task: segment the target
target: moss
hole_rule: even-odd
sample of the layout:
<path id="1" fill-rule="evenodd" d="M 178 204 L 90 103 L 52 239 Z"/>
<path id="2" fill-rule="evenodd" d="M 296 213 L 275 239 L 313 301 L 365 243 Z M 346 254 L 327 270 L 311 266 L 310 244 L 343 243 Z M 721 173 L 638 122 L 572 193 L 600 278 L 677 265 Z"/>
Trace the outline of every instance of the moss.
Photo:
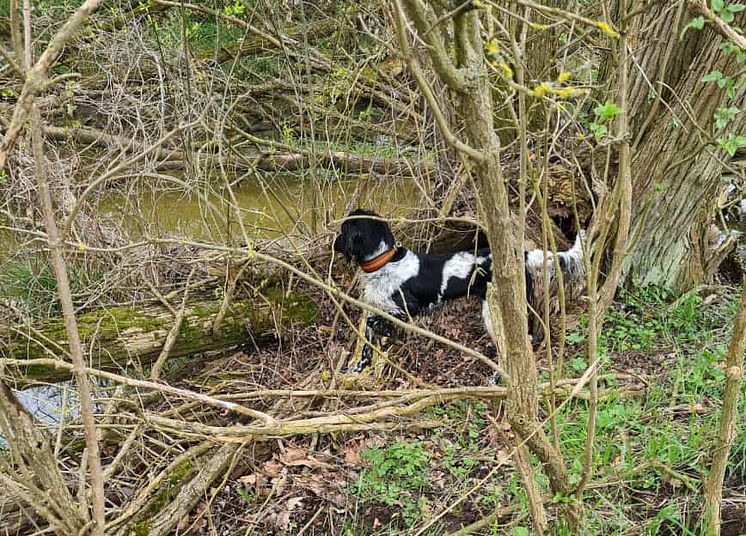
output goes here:
<path id="1" fill-rule="evenodd" d="M 187 459 L 182 462 L 175 467 L 169 477 L 169 480 L 172 485 L 180 484 L 193 469 L 193 465 L 192 461 Z"/>
<path id="2" fill-rule="evenodd" d="M 284 314 L 303 323 L 309 324 L 315 320 L 317 313 L 316 305 L 311 298 L 304 294 L 294 292 L 287 296 L 281 287 L 274 286 L 263 289 L 262 293 L 265 297 L 276 303 L 283 305 Z"/>
<path id="3" fill-rule="evenodd" d="M 78 330 L 82 340 L 90 340 L 95 336 L 101 339 L 116 337 L 120 332 L 130 328 L 136 328 L 146 332 L 154 331 L 168 328 L 167 320 L 143 314 L 130 307 L 113 307 L 105 310 L 86 313 L 77 317 Z M 66 329 L 62 319 L 53 319 L 45 322 L 42 333 L 50 339 L 58 342 L 67 339 Z"/>
<path id="4" fill-rule="evenodd" d="M 83 338 L 89 338 L 99 330 L 106 332 L 116 332 L 125 330 L 129 328 L 136 328 L 146 331 L 155 331 L 159 329 L 167 329 L 168 325 L 168 321 L 164 319 L 142 314 L 135 309 L 127 307 L 114 307 L 106 310 L 103 315 L 99 312 L 93 312 L 82 315 L 78 318 L 79 327 Z"/>
<path id="5" fill-rule="evenodd" d="M 306 324 L 312 323 L 316 318 L 318 312 L 315 302 L 309 297 L 305 295 L 294 295 L 291 301 L 286 305 L 286 309 L 294 319 L 296 319 Z"/>
<path id="6" fill-rule="evenodd" d="M 164 376 L 170 380 L 173 380 L 183 378 L 197 367 L 198 367 L 203 355 L 197 353 L 192 353 L 192 354 L 175 357 L 168 359 L 164 366 Z"/>
<path id="7" fill-rule="evenodd" d="M 168 320 L 143 314 L 129 307 L 111 307 L 102 312 L 98 311 L 84 314 L 77 317 L 78 331 L 82 340 L 87 341 L 95 337 L 102 341 L 110 340 L 117 337 L 122 331 L 132 328 L 136 328 L 144 332 L 150 332 L 168 328 Z M 66 328 L 62 319 L 52 319 L 45 322 L 41 331 L 45 337 L 63 346 L 67 338 Z"/>
<path id="8" fill-rule="evenodd" d="M 316 320 L 317 306 L 310 297 L 298 292 L 287 293 L 275 283 L 270 281 L 251 299 L 240 299 L 233 303 L 230 313 L 225 316 L 219 340 L 214 338 L 209 329 L 209 322 L 217 313 L 222 305 L 220 300 L 201 302 L 190 311 L 189 318 L 182 322 L 179 335 L 172 350 L 173 357 L 217 349 L 246 340 L 248 329 L 252 331 L 256 339 L 273 333 L 276 316 L 267 311 L 266 300 L 272 308 L 282 311 L 281 317 L 284 325 L 298 324 L 307 325 Z M 99 348 L 108 348 L 108 353 L 100 356 L 99 366 L 105 368 L 118 367 L 115 362 L 124 350 L 119 339 L 122 332 L 131 329 L 141 333 L 166 332 L 171 328 L 173 320 L 167 315 L 145 314 L 132 307 L 114 307 L 103 311 L 89 312 L 78 316 L 79 333 L 84 344 L 95 338 Z M 35 336 L 30 339 L 20 335 L 11 341 L 7 341 L 0 346 L 1 355 L 22 359 L 26 358 L 47 357 L 46 351 L 33 340 L 44 340 Z M 67 345 L 67 333 L 61 318 L 47 320 L 39 329 L 43 336 L 53 343 L 48 342 L 44 345 L 53 348 L 55 344 L 64 349 Z M 69 371 L 44 366 L 24 369 L 26 377 L 38 379 L 61 379 L 69 377 Z M 156 357 L 158 352 L 139 355 L 143 364 Z"/>
<path id="9" fill-rule="evenodd" d="M 256 305 L 264 299 L 282 307 L 284 319 L 309 325 L 316 318 L 317 310 L 315 302 L 306 295 L 298 293 L 291 293 L 288 297 L 280 287 L 269 286 L 261 290 L 261 297 L 257 297 L 256 301 L 250 300 L 240 300 L 232 303 L 232 315 L 227 315 L 221 329 L 222 339 L 227 341 L 241 339 L 246 336 L 247 325 L 252 327 L 255 332 L 259 332 L 272 328 L 274 324 L 272 315 L 258 315 Z M 221 305 L 217 301 L 214 307 L 204 307 L 195 308 L 195 315 L 202 317 L 216 315 Z"/>
<path id="10" fill-rule="evenodd" d="M 220 302 L 215 302 L 214 304 L 206 305 L 200 305 L 193 308 L 192 313 L 195 316 L 202 318 L 208 317 L 215 314 L 219 311 L 221 304 Z"/>
<path id="11" fill-rule="evenodd" d="M 149 520 L 145 520 L 134 525 L 130 527 L 129 532 L 132 536 L 149 536 L 151 528 L 151 523 Z"/>
<path id="12" fill-rule="evenodd" d="M 186 460 L 176 465 L 169 474 L 166 482 L 159 491 L 155 493 L 143 515 L 144 519 L 133 526 L 130 533 L 136 536 L 149 534 L 151 525 L 150 518 L 154 515 L 161 511 L 162 508 L 175 498 L 182 484 L 190 474 L 194 467 L 192 460 Z"/>

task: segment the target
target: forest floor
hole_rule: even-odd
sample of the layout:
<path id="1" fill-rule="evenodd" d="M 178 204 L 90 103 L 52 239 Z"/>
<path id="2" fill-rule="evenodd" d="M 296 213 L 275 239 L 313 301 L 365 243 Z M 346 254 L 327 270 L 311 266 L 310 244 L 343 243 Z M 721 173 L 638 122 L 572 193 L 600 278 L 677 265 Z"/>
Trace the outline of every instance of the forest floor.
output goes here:
<path id="1" fill-rule="evenodd" d="M 434 406 L 396 430 L 317 435 L 271 441 L 252 451 L 249 462 L 238 468 L 183 522 L 196 534 L 341 534 L 350 536 L 410 534 L 437 535 L 450 533 L 497 511 L 498 517 L 475 534 L 530 534 L 527 501 L 511 456 L 514 441 L 500 401 L 465 400 Z M 724 376 L 722 364 L 737 303 L 738 288 L 707 287 L 676 299 L 657 288 L 622 294 L 609 312 L 600 342 L 602 363 L 593 475 L 585 495 L 587 534 L 699 535 L 695 520 L 700 511 L 702 481 L 709 464 Z M 209 364 L 201 370 L 172 368 L 171 375 L 189 378 L 189 388 L 212 385 L 218 377 L 228 389 L 285 389 L 309 384 L 307 379 L 322 370 L 329 370 L 354 347 L 351 331 L 340 321 L 332 334 L 335 310 L 323 307 L 316 325 L 293 333 L 274 348 L 246 349 Z M 490 385 L 491 371 L 482 364 L 422 337 L 411 335 L 392 343 L 389 354 L 401 367 L 427 385 L 445 387 Z M 421 325 L 493 357 L 496 351 L 484 331 L 477 301 L 458 301 L 420 320 Z M 734 444 L 726 479 L 723 536 L 746 534 L 746 432 L 742 429 Z M 572 475 L 581 475 L 587 420 L 587 402 L 577 399 L 563 403 L 556 412 L 557 437 Z M 587 366 L 584 356 L 584 318 L 572 314 L 564 357 L 566 377 L 580 376 Z M 414 388 L 413 380 L 387 368 L 376 376 L 370 368 L 358 381 L 369 389 Z M 352 398 L 289 401 L 288 412 L 304 414 L 356 406 Z M 551 497 L 544 477 L 539 480 L 556 534 L 565 534 L 558 523 L 563 498 Z M 546 350 L 538 352 L 541 379 L 548 380 Z M 550 414 L 550 405 L 542 404 L 542 418 Z"/>

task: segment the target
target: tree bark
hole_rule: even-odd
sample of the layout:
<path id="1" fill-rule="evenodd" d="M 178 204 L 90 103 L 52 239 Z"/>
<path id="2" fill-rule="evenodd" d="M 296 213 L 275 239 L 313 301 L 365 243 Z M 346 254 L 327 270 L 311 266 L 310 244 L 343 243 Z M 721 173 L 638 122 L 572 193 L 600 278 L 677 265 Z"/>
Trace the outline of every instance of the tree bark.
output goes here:
<path id="1" fill-rule="evenodd" d="M 695 58 L 701 50 L 715 39 L 714 34 L 706 29 L 701 31 L 689 30 L 679 39 L 683 24 L 690 18 L 683 2 L 651 4 L 642 16 L 632 18 L 628 29 L 631 37 L 630 45 L 635 61 L 632 71 L 634 82 L 630 88 L 629 103 L 631 115 L 630 124 L 635 140 L 653 126 L 651 122 L 661 108 L 663 102 L 671 99 L 678 84 L 687 74 Z"/>
<path id="2" fill-rule="evenodd" d="M 688 65 L 681 63 L 690 50 L 690 45 L 684 45 L 682 57 L 674 53 L 665 72 L 655 75 L 659 79 L 675 85 L 672 97 L 666 105 L 650 108 L 642 105 L 645 83 L 639 71 L 631 90 L 630 106 L 633 139 L 637 140 L 632 165 L 633 189 L 633 208 L 630 247 L 623 268 L 623 279 L 642 285 L 659 285 L 671 288 L 683 289 L 702 281 L 708 273 L 706 259 L 712 253 L 705 232 L 713 215 L 725 153 L 713 146 L 711 117 L 729 102 L 726 92 L 702 81 L 703 76 L 714 70 L 733 74 L 738 66 L 733 55 L 727 55 L 719 49 L 720 41 L 708 32 L 710 39 L 703 41 L 701 35 L 691 39 L 700 46 Z M 658 40 L 657 47 L 665 48 L 670 41 L 677 47 L 680 30 L 669 23 L 662 34 L 645 32 L 640 40 Z M 743 130 L 746 126 L 746 114 L 740 113 L 716 137 Z M 743 98 L 745 88 L 739 88 L 734 103 Z M 704 34 L 690 29 L 687 33 Z"/>
<path id="3" fill-rule="evenodd" d="M 280 288 L 269 288 L 264 291 L 265 298 L 250 302 L 237 302 L 226 312 L 220 333 L 216 335 L 211 328 L 220 310 L 220 301 L 194 298 L 185 307 L 181 328 L 170 349 L 169 358 L 225 348 L 251 340 L 263 341 L 276 336 L 278 326 L 307 325 L 314 319 L 316 311 L 315 304 L 305 295 L 293 293 L 286 297 Z M 157 360 L 167 339 L 174 320 L 172 313 L 160 303 L 136 308 L 128 307 L 113 307 L 79 315 L 78 327 L 84 346 L 84 355 L 91 356 L 89 366 L 119 372 L 134 365 L 146 365 Z M 59 357 L 68 343 L 61 320 L 53 319 L 37 326 L 0 326 L 0 347 L 7 356 L 16 359 Z M 35 381 L 57 381 L 70 378 L 67 370 L 50 367 L 27 367 L 22 370 L 5 369 L 20 384 Z"/>

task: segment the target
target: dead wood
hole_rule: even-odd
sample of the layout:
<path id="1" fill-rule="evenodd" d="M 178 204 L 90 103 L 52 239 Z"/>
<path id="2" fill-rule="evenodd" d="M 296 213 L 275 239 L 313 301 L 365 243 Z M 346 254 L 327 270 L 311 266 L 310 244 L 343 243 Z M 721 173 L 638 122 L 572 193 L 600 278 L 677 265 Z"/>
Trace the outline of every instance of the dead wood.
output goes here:
<path id="1" fill-rule="evenodd" d="M 307 296 L 295 292 L 287 294 L 279 288 L 270 288 L 254 298 L 236 301 L 225 314 L 222 328 L 217 335 L 213 330 L 213 323 L 220 312 L 221 301 L 197 296 L 185 305 L 181 328 L 175 337 L 169 354 L 171 358 L 213 350 L 224 349 L 253 339 L 260 341 L 276 337 L 281 328 L 293 325 L 307 325 L 315 318 L 316 306 Z M 92 311 L 78 316 L 78 326 L 87 356 L 91 356 L 93 365 L 104 370 L 121 371 L 146 365 L 158 358 L 166 342 L 174 320 L 172 313 L 162 303 L 151 303 L 138 306 L 122 306 Z M 68 361 L 66 349 L 67 340 L 62 322 L 58 319 L 51 319 L 37 325 L 0 325 L 0 350 L 5 356 L 21 360 L 51 357 Z M 48 366 L 9 370 L 16 381 L 23 383 L 30 381 L 58 381 L 69 377 L 69 371 Z"/>
<path id="2" fill-rule="evenodd" d="M 0 454 L 0 481 L 4 490 L 20 503 L 25 503 L 42 516 L 56 534 L 81 534 L 88 521 L 88 511 L 81 510 L 72 495 L 62 475 L 52 448 L 51 438 L 37 427 L 33 419 L 23 407 L 4 381 L 0 381 L 0 431 L 4 437 L 13 438 L 8 444 L 8 451 Z"/>
<path id="3" fill-rule="evenodd" d="M 222 476 L 231 463 L 239 454 L 242 448 L 241 444 L 224 444 L 213 453 L 194 461 L 194 467 L 199 468 L 191 479 L 182 485 L 177 495 L 162 509 L 153 515 L 152 519 L 146 520 L 149 536 L 160 536 L 172 533 L 173 529 L 184 519 L 199 501 L 203 499 L 215 480 Z M 130 527 L 118 534 L 124 535 L 130 533 Z"/>

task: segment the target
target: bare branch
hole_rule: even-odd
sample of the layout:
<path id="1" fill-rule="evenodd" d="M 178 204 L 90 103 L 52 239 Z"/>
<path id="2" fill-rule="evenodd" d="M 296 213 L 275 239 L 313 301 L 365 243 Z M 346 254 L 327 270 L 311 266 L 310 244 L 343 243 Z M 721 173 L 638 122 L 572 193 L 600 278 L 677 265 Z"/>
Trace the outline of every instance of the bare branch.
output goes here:
<path id="1" fill-rule="evenodd" d="M 422 72 L 410 46 L 409 46 L 404 27 L 405 23 L 404 16 L 400 2 L 397 0 L 394 10 L 395 14 L 395 20 L 399 41 L 403 49 L 403 54 L 406 62 L 411 72 L 417 81 L 419 87 L 426 99 L 433 113 L 435 120 L 442 135 L 448 144 L 477 161 L 481 161 L 485 158 L 484 154 L 463 142 L 454 135 L 449 126 L 440 106 L 435 97 L 430 86 Z"/>
<path id="2" fill-rule="evenodd" d="M 103 0 L 86 0 L 84 4 L 76 10 L 70 18 L 54 36 L 34 66 L 29 70 L 20 96 L 15 108 L 13 117 L 0 145 L 0 170 L 5 168 L 8 157 L 23 126 L 29 114 L 33 103 L 39 93 L 45 89 L 49 70 L 63 47 L 72 37 L 79 27 L 101 4 Z"/>
<path id="3" fill-rule="evenodd" d="M 425 41 L 435 52 L 430 55 L 434 66 L 439 75 L 451 90 L 458 92 L 464 90 L 464 80 L 463 75 L 456 67 L 451 60 L 444 41 L 442 33 L 431 9 L 420 0 L 404 0 L 409 15 L 417 29 L 419 37 Z M 395 11 L 402 10 L 401 0 L 397 0 Z"/>
<path id="4" fill-rule="evenodd" d="M 738 409 L 739 398 L 741 394 L 744 372 L 744 348 L 746 344 L 746 276 L 743 276 L 741 282 L 743 290 L 726 359 L 726 379 L 723 394 L 723 404 L 720 420 L 719 430 L 712 453 L 713 459 L 709 475 L 704 485 L 704 511 L 703 515 L 706 525 L 706 535 L 711 536 L 718 536 L 720 532 L 720 512 L 721 508 L 723 483 L 729 455 L 737 431 Z"/>

